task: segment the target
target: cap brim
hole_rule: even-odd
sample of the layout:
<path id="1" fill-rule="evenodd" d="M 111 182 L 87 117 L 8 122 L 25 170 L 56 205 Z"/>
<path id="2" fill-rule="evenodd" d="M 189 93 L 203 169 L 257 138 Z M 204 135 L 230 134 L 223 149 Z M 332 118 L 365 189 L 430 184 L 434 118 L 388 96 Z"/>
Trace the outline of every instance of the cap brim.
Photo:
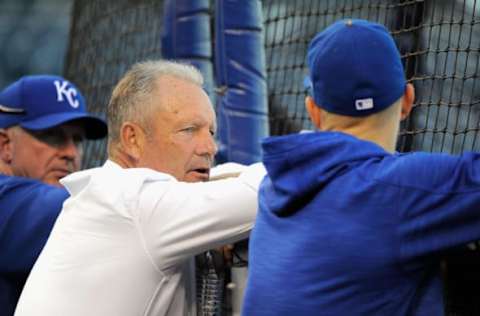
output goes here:
<path id="1" fill-rule="evenodd" d="M 102 138 L 106 136 L 108 131 L 107 126 L 104 120 L 96 116 L 84 113 L 74 112 L 67 112 L 63 113 L 57 113 L 41 117 L 34 120 L 21 122 L 19 125 L 24 128 L 32 130 L 41 130 L 51 128 L 64 123 L 75 121 L 81 122 L 83 124 L 85 131 L 85 135 L 87 139 L 98 139 Z"/>

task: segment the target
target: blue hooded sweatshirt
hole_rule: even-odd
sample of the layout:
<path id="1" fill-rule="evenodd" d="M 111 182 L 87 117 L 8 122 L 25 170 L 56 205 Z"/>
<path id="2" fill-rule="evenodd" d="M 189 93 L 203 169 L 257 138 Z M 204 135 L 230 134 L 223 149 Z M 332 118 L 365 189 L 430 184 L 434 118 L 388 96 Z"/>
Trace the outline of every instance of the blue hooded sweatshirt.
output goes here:
<path id="1" fill-rule="evenodd" d="M 480 155 L 469 153 L 459 156 L 426 153 L 390 154 L 376 144 L 341 133 L 329 132 L 310 133 L 268 138 L 263 143 L 265 166 L 269 174 L 262 182 L 259 195 L 259 212 L 249 243 L 249 273 L 242 315 L 302 315 L 369 315 L 443 315 L 443 291 L 439 276 L 439 263 L 442 252 L 480 238 Z"/>
<path id="2" fill-rule="evenodd" d="M 45 244 L 65 199 L 69 196 L 67 190 L 45 184 L 35 180 L 19 177 L 13 177 L 0 174 L 0 316 L 9 316 L 13 315 L 19 297 L 29 273 Z"/>

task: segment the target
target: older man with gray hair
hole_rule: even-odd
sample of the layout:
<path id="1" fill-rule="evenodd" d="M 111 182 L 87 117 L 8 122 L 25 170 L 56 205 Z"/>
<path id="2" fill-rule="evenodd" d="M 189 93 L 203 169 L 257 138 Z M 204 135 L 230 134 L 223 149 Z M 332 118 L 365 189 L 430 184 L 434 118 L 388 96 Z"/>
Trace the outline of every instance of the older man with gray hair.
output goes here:
<path id="1" fill-rule="evenodd" d="M 49 239 L 26 284 L 15 315 L 19 316 L 30 315 L 195 315 L 195 296 L 193 256 L 202 252 L 247 237 L 256 215 L 258 185 L 264 174 L 263 165 L 241 166 L 221 166 L 211 169 L 214 156 L 217 150 L 214 138 L 216 129 L 215 114 L 209 99 L 202 87 L 202 75 L 191 66 L 167 61 L 153 61 L 135 64 L 114 89 L 108 108 L 109 140 L 109 159 L 102 167 L 73 174 L 61 181 L 72 195 L 67 201 Z M 223 179 L 225 175 L 237 174 L 234 178 Z M 216 181 L 205 182 L 211 178 L 222 178 Z"/>

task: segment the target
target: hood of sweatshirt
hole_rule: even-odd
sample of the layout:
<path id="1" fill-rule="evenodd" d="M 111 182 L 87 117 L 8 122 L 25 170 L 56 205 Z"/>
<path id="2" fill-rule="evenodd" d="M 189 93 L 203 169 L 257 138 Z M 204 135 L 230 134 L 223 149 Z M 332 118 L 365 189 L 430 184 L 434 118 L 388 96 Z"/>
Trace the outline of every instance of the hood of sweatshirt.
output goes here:
<path id="1" fill-rule="evenodd" d="M 296 134 L 284 136 L 272 137 L 265 139 L 262 144 L 264 154 L 263 162 L 268 172 L 268 176 L 262 185 L 262 203 L 266 203 L 271 212 L 275 213 L 279 216 L 288 216 L 298 211 L 311 200 L 316 193 L 338 176 L 345 173 L 361 164 L 378 161 L 391 154 L 386 151 L 378 145 L 372 142 L 361 140 L 353 136 L 337 132 L 312 132 L 310 133 Z"/>

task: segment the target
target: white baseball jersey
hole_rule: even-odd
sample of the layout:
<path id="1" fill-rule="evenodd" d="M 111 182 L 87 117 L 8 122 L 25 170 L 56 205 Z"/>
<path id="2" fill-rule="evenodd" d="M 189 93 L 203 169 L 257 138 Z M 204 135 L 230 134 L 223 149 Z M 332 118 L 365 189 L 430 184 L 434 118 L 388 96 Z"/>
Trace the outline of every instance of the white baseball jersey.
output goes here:
<path id="1" fill-rule="evenodd" d="M 257 189 L 265 172 L 261 163 L 244 168 L 239 177 L 200 183 L 179 182 L 169 175 L 151 170 L 137 168 L 125 169 L 108 160 L 103 167 L 83 171 L 70 175 L 61 181 L 72 195 L 66 201 L 50 236 L 27 281 L 16 310 L 15 316 L 97 316 L 195 315 L 195 280 L 193 266 L 193 256 L 209 249 L 246 238 L 252 227 L 257 209 Z"/>

